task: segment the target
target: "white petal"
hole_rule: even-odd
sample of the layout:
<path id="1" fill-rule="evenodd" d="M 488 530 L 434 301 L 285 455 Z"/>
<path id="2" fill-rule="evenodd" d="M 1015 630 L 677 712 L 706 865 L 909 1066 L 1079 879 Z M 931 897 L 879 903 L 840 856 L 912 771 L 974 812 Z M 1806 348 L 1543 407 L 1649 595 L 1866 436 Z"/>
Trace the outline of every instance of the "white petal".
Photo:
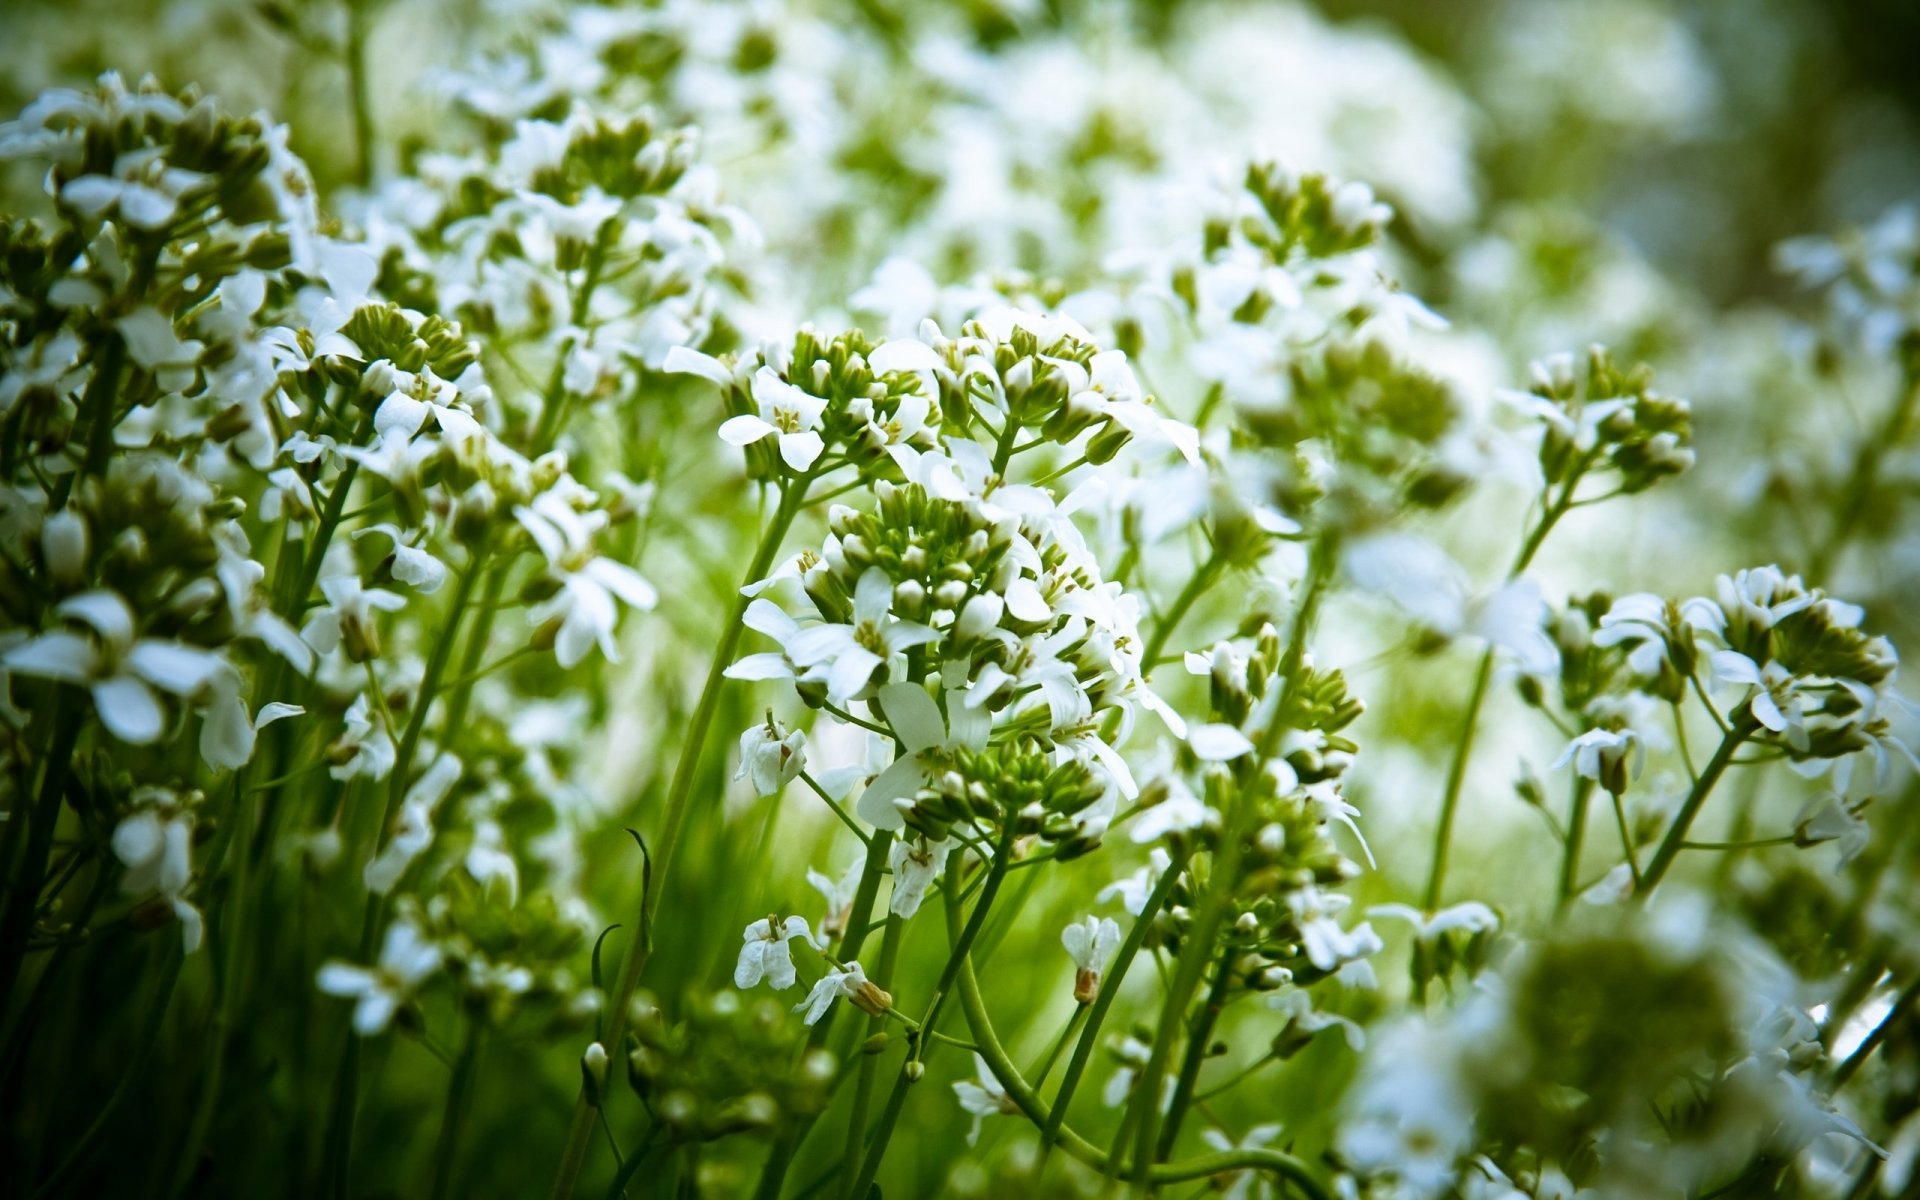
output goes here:
<path id="1" fill-rule="evenodd" d="M 68 597 L 55 608 L 59 615 L 81 621 L 92 628 L 107 642 L 123 646 L 132 641 L 133 616 L 125 601 L 113 591 L 95 590 Z"/>
<path id="2" fill-rule="evenodd" d="M 827 682 L 829 695 L 838 703 L 845 703 L 866 686 L 875 671 L 884 662 L 881 658 L 863 647 L 853 646 L 842 652 L 829 669 Z"/>
<path id="3" fill-rule="evenodd" d="M 0 661 L 8 670 L 25 675 L 79 684 L 88 682 L 98 666 L 98 655 L 93 645 L 86 637 L 66 632 L 52 632 L 32 639 L 8 651 Z"/>
<path id="4" fill-rule="evenodd" d="M 720 438 L 733 446 L 746 446 L 778 432 L 774 426 L 757 416 L 748 414 L 733 417 L 722 423 L 718 430 Z"/>
<path id="5" fill-rule="evenodd" d="M 818 433 L 810 431 L 780 435 L 780 454 L 787 465 L 797 471 L 807 471 L 824 451 L 824 442 Z"/>
<path id="6" fill-rule="evenodd" d="M 942 364 L 941 358 L 931 347 L 912 339 L 896 339 L 875 348 L 867 357 L 868 365 L 873 372 L 880 374 L 902 371 L 912 372 L 937 370 Z"/>
<path id="7" fill-rule="evenodd" d="M 629 567 L 604 558 L 596 558 L 589 563 L 583 573 L 632 607 L 642 610 L 650 610 L 656 605 L 658 596 L 653 586 Z"/>
<path id="8" fill-rule="evenodd" d="M 915 752 L 941 745 L 946 740 L 946 728 L 936 704 L 920 684 L 909 682 L 896 682 L 885 685 L 878 690 L 878 702 L 890 725 L 909 751 Z"/>
<path id="9" fill-rule="evenodd" d="M 152 684 L 178 695 L 189 695 L 197 691 L 227 664 L 211 651 L 177 642 L 147 639 L 135 644 L 127 659 L 128 666 Z"/>
<path id="10" fill-rule="evenodd" d="M 729 666 L 724 672 L 726 678 L 751 681 L 793 677 L 793 671 L 783 655 L 775 652 L 763 652 L 746 656 Z"/>
<path id="11" fill-rule="evenodd" d="M 904 756 L 896 761 L 878 776 L 862 795 L 856 805 L 856 813 L 875 828 L 896 831 L 904 828 L 904 818 L 894 800 L 914 795 L 923 783 L 924 776 L 917 761 L 911 756 Z"/>
<path id="12" fill-rule="evenodd" d="M 1188 742 L 1198 757 L 1205 761 L 1229 761 L 1252 752 L 1255 748 L 1248 738 L 1235 726 L 1223 723 L 1208 723 L 1193 727 L 1189 732 Z"/>
<path id="13" fill-rule="evenodd" d="M 301 706 L 282 702 L 270 702 L 261 706 L 254 720 L 254 726 L 257 730 L 282 719 L 306 714 L 306 710 Z"/>
<path id="14" fill-rule="evenodd" d="M 131 675 L 121 675 L 93 684 L 92 694 L 99 717 L 108 730 L 121 740 L 136 745 L 149 744 L 159 736 L 164 724 L 164 713 L 156 699 L 144 683 Z"/>
<path id="15" fill-rule="evenodd" d="M 717 358 L 684 346 L 675 346 L 669 349 L 664 361 L 663 370 L 668 373 L 690 374 L 705 378 L 723 388 L 729 387 L 733 380 L 732 373 Z"/>
<path id="16" fill-rule="evenodd" d="M 1053 615 L 1034 581 L 1023 577 L 1014 580 L 1008 587 L 1005 594 L 1007 610 L 1017 619 L 1028 622 L 1042 623 L 1050 621 Z"/>

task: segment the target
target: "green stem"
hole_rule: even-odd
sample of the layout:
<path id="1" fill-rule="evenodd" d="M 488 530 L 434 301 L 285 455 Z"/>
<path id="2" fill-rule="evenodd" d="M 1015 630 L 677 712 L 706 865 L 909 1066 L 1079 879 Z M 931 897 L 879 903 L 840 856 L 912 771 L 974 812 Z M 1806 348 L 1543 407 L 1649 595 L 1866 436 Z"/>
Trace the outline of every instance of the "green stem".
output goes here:
<path id="1" fill-rule="evenodd" d="M 1180 1127 L 1193 1100 L 1199 1072 L 1207 1057 L 1214 1029 L 1224 1005 L 1232 976 L 1230 954 L 1223 954 L 1221 958 L 1206 1000 L 1194 1017 L 1175 1091 L 1155 1152 L 1156 1160 L 1168 1159 L 1176 1143 Z"/>
<path id="2" fill-rule="evenodd" d="M 1920 981 L 1916 981 L 1899 994 L 1884 1017 L 1850 1054 L 1833 1071 L 1830 1090 L 1836 1091 L 1845 1085 L 1920 997 Z"/>
<path id="3" fill-rule="evenodd" d="M 650 927 L 657 896 L 665 888 L 705 744 L 717 709 L 726 668 L 732 663 L 744 627 L 742 620 L 749 599 L 736 591 L 735 603 L 722 625 L 703 688 L 689 723 L 665 802 L 665 814 L 656 844 L 655 885 L 641 898 L 641 926 Z M 583 1089 L 577 1102 L 549 1200 L 567 1200 L 573 1195 L 591 1138 L 595 1119 L 594 1109 Z M 802 509 L 813 477 L 809 474 L 788 486 L 746 572 L 743 584 L 755 582 L 767 574 L 789 527 Z M 607 1027 L 603 1045 L 622 1046 L 629 1002 L 640 981 L 648 956 L 646 946 L 637 946 L 627 954 L 607 1008 Z"/>
<path id="4" fill-rule="evenodd" d="M 479 1018 L 469 1015 L 464 1041 L 449 1081 L 440 1131 L 435 1148 L 433 1181 L 430 1194 L 433 1200 L 444 1200 L 453 1188 L 460 1139 L 470 1108 L 483 1027 Z"/>
<path id="5" fill-rule="evenodd" d="M 1578 889 L 1580 852 L 1583 844 L 1588 809 L 1594 784 L 1593 780 L 1576 775 L 1574 780 L 1570 813 L 1560 879 L 1558 905 L 1562 910 L 1572 900 Z"/>
<path id="6" fill-rule="evenodd" d="M 1137 1115 L 1132 1176 L 1136 1187 L 1144 1186 L 1151 1174 L 1160 1120 L 1158 1100 L 1161 1081 L 1168 1068 L 1174 1041 L 1184 1023 L 1211 957 L 1218 930 L 1231 903 L 1251 819 L 1259 814 L 1241 796 L 1225 819 L 1207 891 L 1177 957 L 1148 1062 L 1141 1072 L 1128 1108 Z M 1282 688 L 1271 717 L 1256 747 L 1252 762 L 1263 763 L 1274 757 L 1291 715 L 1309 637 L 1332 575 L 1337 539 L 1330 531 L 1322 531 L 1314 546 L 1286 646 L 1276 672 Z"/>
<path id="7" fill-rule="evenodd" d="M 1431 913 L 1439 907 L 1444 888 L 1451 838 L 1479 716 L 1490 683 L 1494 661 L 1494 652 L 1490 646 L 1482 655 L 1450 762 L 1435 837 L 1432 861 L 1424 898 L 1424 908 Z"/>
<path id="8" fill-rule="evenodd" d="M 1216 580 L 1226 561 L 1217 554 L 1213 554 L 1196 570 L 1156 625 L 1140 660 L 1150 668 L 1158 659 L 1168 639 L 1194 604 Z"/>
<path id="9" fill-rule="evenodd" d="M 347 0 L 347 28 L 346 57 L 352 121 L 357 154 L 353 181 L 363 189 L 372 182 L 376 151 L 374 126 L 368 81 L 366 46 L 368 27 L 367 7 L 371 0 Z"/>
<path id="10" fill-rule="evenodd" d="M 1486 698 L 1494 661 L 1494 649 L 1490 645 L 1482 656 L 1449 765 L 1424 902 L 1427 912 L 1437 910 L 1444 892 L 1451 838 L 1479 717 Z M 1557 500 L 1550 503 L 1517 552 L 1506 578 L 1511 583 L 1527 569 L 1551 530 L 1572 507 L 1575 491 L 1594 455 L 1591 451 L 1575 468 L 1565 482 Z"/>
<path id="11" fill-rule="evenodd" d="M 843 1155 L 842 1176 L 850 1186 L 856 1177 L 864 1146 L 868 1112 L 877 1080 L 879 1054 L 862 1055 L 857 1072 Z M 876 972 L 871 977 L 883 991 L 889 987 L 896 963 L 905 922 L 897 916 L 887 918 Z M 868 1018 L 868 1036 L 883 1031 L 888 1020 L 884 1012 Z M 850 1190 L 845 1194 L 852 1196 L 860 1194 Z"/>
<path id="12" fill-rule="evenodd" d="M 1054 1130 L 1057 1143 L 1075 1158 L 1098 1170 L 1108 1168 L 1109 1157 L 1063 1123 L 1058 1102 L 1050 1109 L 1018 1071 L 991 1025 L 971 962 L 964 961 L 956 979 L 961 1003 L 980 1055 L 1009 1098 L 1035 1126 Z M 1262 1149 L 1241 1149 L 1193 1158 L 1179 1163 L 1150 1165 L 1146 1173 L 1147 1183 L 1158 1186 L 1203 1179 L 1238 1170 L 1261 1170 L 1285 1180 L 1311 1200 L 1331 1200 L 1327 1191 L 1300 1160 L 1282 1152 Z M 958 928 L 957 911 L 948 910 L 949 936 Z"/>
<path id="13" fill-rule="evenodd" d="M 1743 706 L 1734 716 L 1731 726 L 1691 789 L 1652 859 L 1647 865 L 1634 894 L 1635 901 L 1644 901 L 1661 882 L 1685 843 L 1688 831 L 1704 805 L 1708 796 L 1738 749 L 1759 728 L 1749 706 Z"/>
<path id="14" fill-rule="evenodd" d="M 60 686 L 50 713 L 53 728 L 37 798 L 30 814 L 17 807 L 12 821 L 28 820 L 27 839 L 20 865 L 9 872 L 11 886 L 0 922 L 0 995 L 12 999 L 38 907 L 54 833 L 59 820 L 74 753 L 84 719 L 70 701 L 65 686 Z"/>
<path id="15" fill-rule="evenodd" d="M 921 1020 L 923 1034 L 935 1030 L 943 1003 L 953 987 L 1006 876 L 1014 839 L 1014 826 L 1010 816 L 1003 816 L 1001 838 L 993 856 L 986 864 L 985 880 L 974 908 L 954 944 L 937 983 L 925 1017 Z M 909 1087 L 915 1080 L 914 1067 L 922 1069 L 932 1047 L 924 1037 L 912 1040 L 912 1051 L 896 1079 L 849 1197 L 865 1197 L 879 1170 Z M 961 865 L 957 855 L 949 863 L 944 901 L 950 915 L 958 913 Z"/>
<path id="16" fill-rule="evenodd" d="M 147 1079 L 147 1066 L 157 1045 L 161 1025 L 175 988 L 184 955 L 169 947 L 165 952 L 168 964 L 145 1008 L 145 1019 L 138 1044 L 126 1061 L 126 1068 L 113 1091 L 96 1111 L 94 1118 L 55 1170 L 45 1178 L 33 1193 L 33 1200 L 55 1195 L 73 1172 L 90 1160 L 90 1152 L 137 1081 Z"/>
<path id="17" fill-rule="evenodd" d="M 1809 576 L 1814 583 L 1823 583 L 1851 539 L 1877 484 L 1885 455 L 1903 442 L 1920 396 L 1920 373 L 1910 370 L 1903 373 L 1900 392 L 1877 428 L 1857 448 L 1845 491 L 1837 508 L 1831 530 L 1813 551 L 1809 564 Z"/>

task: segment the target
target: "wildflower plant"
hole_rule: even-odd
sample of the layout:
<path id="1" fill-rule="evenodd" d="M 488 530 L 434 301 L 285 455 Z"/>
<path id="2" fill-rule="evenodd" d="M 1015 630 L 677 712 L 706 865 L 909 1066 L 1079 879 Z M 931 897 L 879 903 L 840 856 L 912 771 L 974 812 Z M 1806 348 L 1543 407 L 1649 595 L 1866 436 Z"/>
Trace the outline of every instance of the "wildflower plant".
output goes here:
<path id="1" fill-rule="evenodd" d="M 1469 100 L 1398 46 L 1294 10 L 1182 5 L 1179 33 L 1070 6 L 497 5 L 393 79 L 406 11 L 355 1 L 266 15 L 301 51 L 338 58 L 353 154 L 300 132 L 328 115 L 290 97 L 292 127 L 147 78 L 48 88 L 0 127 L 0 500 L 0 1174 L 13 1194 L 581 1195 L 1186 1194 L 1325 1197 L 1904 1196 L 1916 1176 L 1913 753 L 1895 640 L 1907 639 L 1916 253 L 1910 216 L 1777 254 L 1825 306 L 1778 313 L 1751 380 L 1707 368 L 1752 315 L 1608 310 L 1630 259 L 1570 216 L 1477 208 L 1466 142 L 1486 138 L 1490 181 L 1552 140 L 1508 146 L 1453 112 Z M 1233 91 L 1238 31 L 1277 53 L 1301 39 L 1422 108 L 1393 116 L 1338 70 L 1288 100 Z M 1819 379 L 1891 387 L 1893 406 L 1861 437 L 1824 431 L 1820 462 L 1755 449 L 1816 404 Z M 1214 110 L 1308 139 L 1282 157 L 1235 133 L 1207 160 L 1162 126 Z M 1542 112 L 1669 137 L 1666 109 L 1612 112 L 1568 78 Z M 1488 76 L 1548 87 L 1495 38 Z M 1757 498 L 1727 480 L 1742 454 L 1762 465 Z M 417 105 L 374 102 L 403 73 Z"/>

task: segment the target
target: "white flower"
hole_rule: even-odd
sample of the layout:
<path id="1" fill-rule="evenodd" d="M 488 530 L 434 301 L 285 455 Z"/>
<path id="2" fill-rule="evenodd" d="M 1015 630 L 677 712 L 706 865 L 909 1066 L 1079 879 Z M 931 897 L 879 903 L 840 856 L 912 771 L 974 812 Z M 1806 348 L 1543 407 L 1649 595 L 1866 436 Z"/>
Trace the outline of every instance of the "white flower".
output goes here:
<path id="1" fill-rule="evenodd" d="M 1115 896 L 1119 897 L 1125 910 L 1135 916 L 1139 916 L 1159 879 L 1171 864 L 1171 856 L 1165 849 L 1156 846 L 1149 853 L 1149 863 L 1127 877 L 1110 883 L 1097 893 L 1096 901 L 1103 903 Z"/>
<path id="2" fill-rule="evenodd" d="M 1577 776 L 1595 780 L 1612 792 L 1623 792 L 1629 778 L 1637 778 L 1645 762 L 1645 745 L 1632 730 L 1612 731 L 1594 728 L 1574 738 L 1551 766 L 1556 770 L 1572 762 Z"/>
<path id="3" fill-rule="evenodd" d="M 1188 733 L 1188 743 L 1197 757 L 1206 762 L 1226 762 L 1253 752 L 1254 746 L 1238 727 L 1224 723 L 1208 723 L 1192 727 Z"/>
<path id="4" fill-rule="evenodd" d="M 788 916 L 783 920 L 771 915 L 748 924 L 743 933 L 743 941 L 734 975 L 734 983 L 737 988 L 746 989 L 755 986 L 763 979 L 775 990 L 784 990 L 796 982 L 796 971 L 788 942 L 797 937 L 813 944 L 813 936 L 807 920 L 798 916 Z"/>
<path id="5" fill-rule="evenodd" d="M 443 954 L 438 946 L 425 940 L 410 920 L 397 919 L 386 932 L 377 968 L 371 969 L 334 960 L 321 966 L 316 980 L 321 991 L 331 995 L 356 998 L 353 1026 L 360 1036 L 372 1036 L 386 1029 L 398 1009 L 409 999 L 418 986 L 440 966 Z"/>
<path id="6" fill-rule="evenodd" d="M 58 629 L 31 638 L 8 650 L 0 661 L 12 673 L 55 680 L 89 688 L 100 722 L 118 739 L 138 746 L 155 742 L 167 720 L 153 687 L 183 698 L 195 695 L 226 667 L 224 660 L 210 650 L 167 639 L 135 639 L 133 614 L 121 596 L 103 589 L 73 595 L 56 605 L 56 614 L 90 627 L 94 638 Z"/>
<path id="7" fill-rule="evenodd" d="M 375 723 L 368 695 L 362 692 L 344 714 L 344 731 L 329 749 L 329 756 L 335 760 L 328 771 L 334 779 L 343 781 L 356 776 L 364 776 L 375 781 L 385 778 L 395 764 L 397 752 L 389 732 Z"/>
<path id="8" fill-rule="evenodd" d="M 1236 1143 L 1222 1131 L 1215 1129 L 1202 1130 L 1202 1139 L 1217 1152 L 1226 1152 L 1238 1149 L 1258 1149 L 1266 1147 L 1281 1133 L 1283 1127 L 1277 1123 L 1267 1123 L 1254 1126 Z M 1273 1195 L 1270 1183 L 1261 1178 L 1260 1172 L 1248 1169 L 1232 1173 L 1232 1181 L 1221 1194 L 1223 1200 L 1250 1200 L 1258 1186 L 1262 1195 Z M 1213 1186 L 1219 1187 L 1218 1176 Z"/>
<path id="9" fill-rule="evenodd" d="M 800 730 L 789 732 L 769 713 L 765 721 L 754 724 L 741 734 L 739 741 L 740 762 L 733 779 L 750 778 L 757 794 L 763 796 L 774 795 L 806 768 L 805 748 L 806 734 Z"/>
<path id="10" fill-rule="evenodd" d="M 866 855 L 863 851 L 836 880 L 809 868 L 806 875 L 809 884 L 822 894 L 826 901 L 827 913 L 820 923 L 819 934 L 822 942 L 845 932 L 850 917 L 851 907 L 864 871 Z"/>
<path id="11" fill-rule="evenodd" d="M 751 393 L 759 409 L 758 415 L 743 414 L 724 421 L 718 431 L 722 439 L 732 445 L 745 447 L 769 436 L 777 436 L 781 458 L 795 471 L 807 471 L 824 451 L 824 443 L 817 430 L 827 402 L 782 379 L 770 367 L 761 367 L 751 379 Z"/>
<path id="12" fill-rule="evenodd" d="M 1750 706 L 1754 719 L 1771 732 L 1785 735 L 1793 749 L 1805 752 L 1810 745 L 1799 691 L 1801 682 L 1777 661 L 1770 661 L 1762 667 L 1746 655 L 1733 651 L 1716 651 L 1709 659 L 1715 680 L 1752 687 Z"/>
<path id="13" fill-rule="evenodd" d="M 1442 909 L 1430 916 L 1407 904 L 1393 903 L 1372 906 L 1367 911 L 1369 917 L 1403 920 L 1413 927 L 1417 941 L 1429 944 L 1450 933 L 1457 932 L 1476 934 L 1497 929 L 1500 923 L 1498 916 L 1482 902 L 1467 901 Z"/>
<path id="14" fill-rule="evenodd" d="M 356 540 L 370 534 L 386 536 L 392 544 L 392 576 L 423 594 L 434 594 L 446 581 L 449 574 L 447 566 L 436 557 L 415 545 L 408 544 L 405 539 L 406 535 L 394 524 L 382 523 L 354 531 L 351 536 Z"/>
<path id="15" fill-rule="evenodd" d="M 515 515 L 546 557 L 550 574 L 561 582 L 561 590 L 538 606 L 529 616 L 536 624 L 560 620 L 554 643 L 556 660 L 562 668 L 576 666 L 596 643 L 610 663 L 620 661 L 612 633 L 617 617 L 615 597 L 636 609 L 649 610 L 657 603 L 657 591 L 633 569 L 596 554 L 591 542 L 596 526 L 576 511 L 558 486 L 538 496 L 530 506 L 516 506 Z"/>
<path id="16" fill-rule="evenodd" d="M 1150 842 L 1172 833 L 1181 833 L 1200 828 L 1215 817 L 1214 812 L 1177 777 L 1168 777 L 1167 794 L 1160 802 L 1145 810 L 1134 822 L 1130 834 L 1131 840 L 1138 845 Z"/>
<path id="17" fill-rule="evenodd" d="M 397 817 L 397 826 L 376 858 L 369 862 L 363 873 L 364 883 L 372 893 L 388 895 L 404 875 L 409 866 L 430 846 L 434 835 L 433 814 L 462 774 L 462 763 L 452 753 L 442 753 L 408 789 Z"/>
<path id="18" fill-rule="evenodd" d="M 879 567 L 867 568 L 856 585 L 851 624 L 829 623 L 793 627 L 782 643 L 788 657 L 797 666 L 807 671 L 806 679 L 823 679 L 832 702 L 844 704 L 867 688 L 874 672 L 894 655 L 909 648 L 938 640 L 941 634 L 927 626 L 889 617 L 893 591 L 889 578 Z"/>
<path id="19" fill-rule="evenodd" d="M 974 1117 L 968 1140 L 969 1145 L 976 1145 L 983 1118 L 995 1115 L 1019 1115 L 1020 1109 L 1014 1104 L 982 1056 L 975 1052 L 975 1058 L 978 1083 L 966 1080 L 953 1082 L 952 1088 L 962 1108 Z"/>
<path id="20" fill-rule="evenodd" d="M 860 962 L 848 962 L 844 969 L 837 968 L 829 971 L 813 986 L 808 995 L 791 1010 L 805 1013 L 804 1023 L 812 1025 L 825 1015 L 833 1000 L 843 996 L 869 1015 L 879 1016 L 890 1008 L 892 999 L 890 994 L 868 980 Z"/>
<path id="21" fill-rule="evenodd" d="M 910 917 L 917 913 L 927 891 L 942 872 L 955 845 L 951 838 L 944 838 L 937 842 L 931 842 L 922 834 L 909 839 L 897 838 L 889 847 L 889 864 L 893 872 L 890 912 L 902 917 Z"/>
<path id="22" fill-rule="evenodd" d="M 1076 971 L 1073 993 L 1079 1004 L 1091 1004 L 1097 997 L 1105 969 L 1119 945 L 1121 936 L 1118 924 L 1110 918 L 1089 917 L 1069 925 L 1062 931 L 1062 944 L 1075 963 Z"/>
<path id="23" fill-rule="evenodd" d="M 1382 949 L 1382 942 L 1366 921 L 1350 930 L 1342 929 L 1334 917 L 1351 905 L 1351 897 L 1336 893 L 1326 893 L 1310 884 L 1288 894 L 1287 900 L 1301 934 L 1302 947 L 1315 967 L 1324 972 L 1333 972 L 1343 965 L 1369 957 Z"/>
<path id="24" fill-rule="evenodd" d="M 405 597 L 385 589 L 365 588 L 357 575 L 340 575 L 321 580 L 321 588 L 329 607 L 315 612 L 300 632 L 302 639 L 318 653 L 327 655 L 343 644 L 350 659 L 362 661 L 379 656 L 380 644 L 373 611 L 396 612 L 406 607 Z"/>
<path id="25" fill-rule="evenodd" d="M 192 812 L 178 803 L 176 795 L 156 789 L 143 789 L 135 798 L 153 801 L 123 819 L 115 828 L 110 841 L 115 854 L 126 867 L 121 886 L 129 896 L 157 895 L 168 902 L 181 925 L 184 952 L 191 954 L 201 947 L 205 926 L 200 911 L 182 897 L 192 875 L 191 849 L 194 820 Z"/>
<path id="26" fill-rule="evenodd" d="M 985 712 L 961 702 L 957 695 L 949 693 L 948 718 L 944 722 L 934 701 L 918 683 L 900 682 L 881 686 L 876 702 L 905 750 L 862 794 L 855 808 L 859 816 L 877 828 L 897 831 L 904 828 L 902 802 L 909 806 L 930 775 L 951 751 L 962 749 L 977 750 L 987 745 L 991 717 Z"/>

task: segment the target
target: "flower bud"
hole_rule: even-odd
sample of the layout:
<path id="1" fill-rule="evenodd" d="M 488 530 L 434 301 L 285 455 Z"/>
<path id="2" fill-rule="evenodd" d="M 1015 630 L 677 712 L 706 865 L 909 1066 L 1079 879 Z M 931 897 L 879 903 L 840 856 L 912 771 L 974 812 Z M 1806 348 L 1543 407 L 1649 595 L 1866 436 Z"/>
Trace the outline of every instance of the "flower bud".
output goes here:
<path id="1" fill-rule="evenodd" d="M 581 1064 L 583 1093 L 587 1103 L 596 1108 L 604 1102 L 609 1060 L 606 1049 L 599 1041 L 592 1042 L 582 1055 Z"/>
<path id="2" fill-rule="evenodd" d="M 43 523 L 41 531 L 41 553 L 49 575 L 59 584 L 71 586 L 83 581 L 91 538 L 86 519 L 70 507 L 48 516 Z"/>

